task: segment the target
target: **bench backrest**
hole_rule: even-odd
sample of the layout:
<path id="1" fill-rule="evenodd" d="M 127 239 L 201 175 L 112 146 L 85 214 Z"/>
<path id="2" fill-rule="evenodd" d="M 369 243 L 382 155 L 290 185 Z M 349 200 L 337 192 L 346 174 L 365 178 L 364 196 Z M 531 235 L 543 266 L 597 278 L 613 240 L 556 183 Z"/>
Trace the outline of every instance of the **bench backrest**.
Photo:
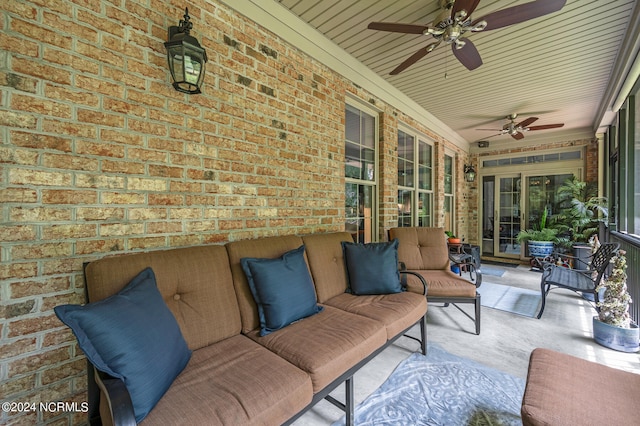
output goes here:
<path id="1" fill-rule="evenodd" d="M 389 240 L 397 238 L 399 242 L 398 253 L 399 261 L 404 263 L 407 269 L 412 270 L 447 270 L 449 267 L 449 254 L 446 239 L 446 235 L 443 228 L 427 227 L 402 227 L 389 229 Z"/>
<path id="2" fill-rule="evenodd" d="M 246 334 L 254 330 L 259 327 L 259 317 L 256 303 L 253 297 L 245 274 L 239 260 L 246 257 L 251 258 L 278 258 L 288 251 L 296 249 L 303 245 L 302 239 L 297 236 L 289 235 L 291 236 L 278 236 L 236 241 L 225 244 L 228 253 L 233 282 L 238 300 L 242 323 L 242 332 Z"/>
<path id="3" fill-rule="evenodd" d="M 319 303 L 323 303 L 335 296 L 344 293 L 348 286 L 346 269 L 345 264 L 342 246 L 342 241 L 353 242 L 353 238 L 350 233 L 344 232 L 320 234 L 307 235 L 303 237 L 309 266 L 314 282 Z"/>
<path id="4" fill-rule="evenodd" d="M 143 253 L 128 254 L 104 258 L 89 263 L 85 269 L 86 283 L 89 301 L 95 302 L 115 294 L 123 288 L 139 273 L 147 267 L 151 267 L 156 277 L 157 286 L 165 302 L 175 317 L 190 349 L 195 350 L 240 333 L 240 312 L 233 285 L 227 252 L 223 246 L 212 245 L 187 248 L 181 248 Z"/>

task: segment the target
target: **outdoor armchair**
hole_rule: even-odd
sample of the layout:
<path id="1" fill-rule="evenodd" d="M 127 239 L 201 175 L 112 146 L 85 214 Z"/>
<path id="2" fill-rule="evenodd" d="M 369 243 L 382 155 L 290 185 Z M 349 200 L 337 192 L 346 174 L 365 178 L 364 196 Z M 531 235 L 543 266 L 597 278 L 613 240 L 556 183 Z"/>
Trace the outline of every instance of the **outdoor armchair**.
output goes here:
<path id="1" fill-rule="evenodd" d="M 542 303 L 537 318 L 540 319 L 545 308 L 546 297 L 552 287 L 562 288 L 585 294 L 593 294 L 597 306 L 599 299 L 596 289 L 600 283 L 612 258 L 618 252 L 620 245 L 617 243 L 604 243 L 589 257 L 587 269 L 573 269 L 566 266 L 562 266 L 551 263 L 545 264 L 541 280 L 541 289 Z M 569 258 L 573 258 L 573 256 L 563 255 L 563 257 Z"/>

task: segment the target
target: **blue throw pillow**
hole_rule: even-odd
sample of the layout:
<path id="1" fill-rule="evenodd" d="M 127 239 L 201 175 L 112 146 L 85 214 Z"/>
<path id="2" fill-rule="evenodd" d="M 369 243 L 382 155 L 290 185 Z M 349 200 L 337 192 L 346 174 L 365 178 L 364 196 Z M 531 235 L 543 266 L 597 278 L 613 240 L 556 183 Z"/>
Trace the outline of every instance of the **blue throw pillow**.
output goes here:
<path id="1" fill-rule="evenodd" d="M 157 288 L 155 276 L 151 268 L 147 268 L 138 275 L 119 293 L 97 302 L 84 305 L 63 305 L 54 308 L 55 313 L 62 322 L 71 328 L 77 339 L 80 347 L 93 365 L 99 370 L 124 381 L 132 401 L 137 422 L 142 421 L 168 389 L 174 380 L 187 364 L 191 355 L 174 316 L 168 308 Z"/>
<path id="2" fill-rule="evenodd" d="M 398 270 L 398 239 L 389 242 L 361 244 L 342 242 L 349 283 L 349 291 L 356 295 L 368 295 L 398 293 L 403 291 Z"/>
<path id="3" fill-rule="evenodd" d="M 298 320 L 315 314 L 321 311 L 322 307 L 317 304 L 315 290 L 304 256 L 304 245 L 296 249 L 288 252 L 276 259 L 248 258 L 241 258 L 241 265 L 246 275 L 253 296 L 258 308 L 261 330 L 260 335 L 263 336 L 280 329 Z"/>

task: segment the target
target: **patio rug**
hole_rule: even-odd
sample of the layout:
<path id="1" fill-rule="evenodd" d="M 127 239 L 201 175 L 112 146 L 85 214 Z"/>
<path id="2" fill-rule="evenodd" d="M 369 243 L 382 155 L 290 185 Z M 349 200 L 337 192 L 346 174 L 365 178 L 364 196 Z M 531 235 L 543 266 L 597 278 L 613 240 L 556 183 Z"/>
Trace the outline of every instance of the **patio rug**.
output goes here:
<path id="1" fill-rule="evenodd" d="M 501 277 L 505 274 L 506 270 L 497 267 L 487 266 L 482 265 L 481 267 L 481 271 L 483 275 L 490 275 L 494 276 Z"/>
<path id="2" fill-rule="evenodd" d="M 426 357 L 419 353 L 414 353 L 400 363 L 384 383 L 355 409 L 354 424 L 361 426 L 368 425 L 484 425 L 489 426 L 522 425 L 520 414 L 521 403 L 525 384 L 524 380 L 485 366 L 477 362 L 448 353 L 435 343 L 429 343 Z M 345 425 L 344 417 L 332 426 Z"/>
<path id="3" fill-rule="evenodd" d="M 495 284 L 483 281 L 481 286 L 477 290 L 481 295 L 481 305 L 487 307 L 505 311 L 529 317 L 533 317 L 537 315 L 541 302 L 541 296 L 540 292 L 506 285 Z"/>

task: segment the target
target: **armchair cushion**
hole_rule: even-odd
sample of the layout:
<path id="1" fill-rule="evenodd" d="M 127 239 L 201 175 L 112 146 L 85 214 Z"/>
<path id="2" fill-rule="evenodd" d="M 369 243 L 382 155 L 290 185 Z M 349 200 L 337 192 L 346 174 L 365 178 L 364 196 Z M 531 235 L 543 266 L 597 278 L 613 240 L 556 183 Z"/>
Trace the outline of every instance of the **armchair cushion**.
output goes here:
<path id="1" fill-rule="evenodd" d="M 140 423 L 157 403 L 187 364 L 191 355 L 174 316 L 168 308 L 156 286 L 155 276 L 151 268 L 146 268 L 118 293 L 105 299 L 84 305 L 62 305 L 54 308 L 55 313 L 61 321 L 71 328 L 77 339 L 80 347 L 91 362 L 97 369 L 124 381 L 132 400 L 136 421 Z"/>
<path id="2" fill-rule="evenodd" d="M 359 244 L 347 242 L 342 242 L 346 266 L 348 274 L 349 291 L 356 295 L 369 295 L 398 293 L 403 291 L 398 270 L 398 239 L 386 243 L 377 243 Z"/>
<path id="3" fill-rule="evenodd" d="M 300 246 L 298 249 L 292 250 L 275 259 L 257 258 L 242 258 L 240 262 L 247 277 L 248 283 L 258 308 L 261 331 L 261 337 L 287 326 L 293 322 L 320 312 L 322 308 L 317 302 L 314 286 L 304 256 L 304 246 Z"/>

